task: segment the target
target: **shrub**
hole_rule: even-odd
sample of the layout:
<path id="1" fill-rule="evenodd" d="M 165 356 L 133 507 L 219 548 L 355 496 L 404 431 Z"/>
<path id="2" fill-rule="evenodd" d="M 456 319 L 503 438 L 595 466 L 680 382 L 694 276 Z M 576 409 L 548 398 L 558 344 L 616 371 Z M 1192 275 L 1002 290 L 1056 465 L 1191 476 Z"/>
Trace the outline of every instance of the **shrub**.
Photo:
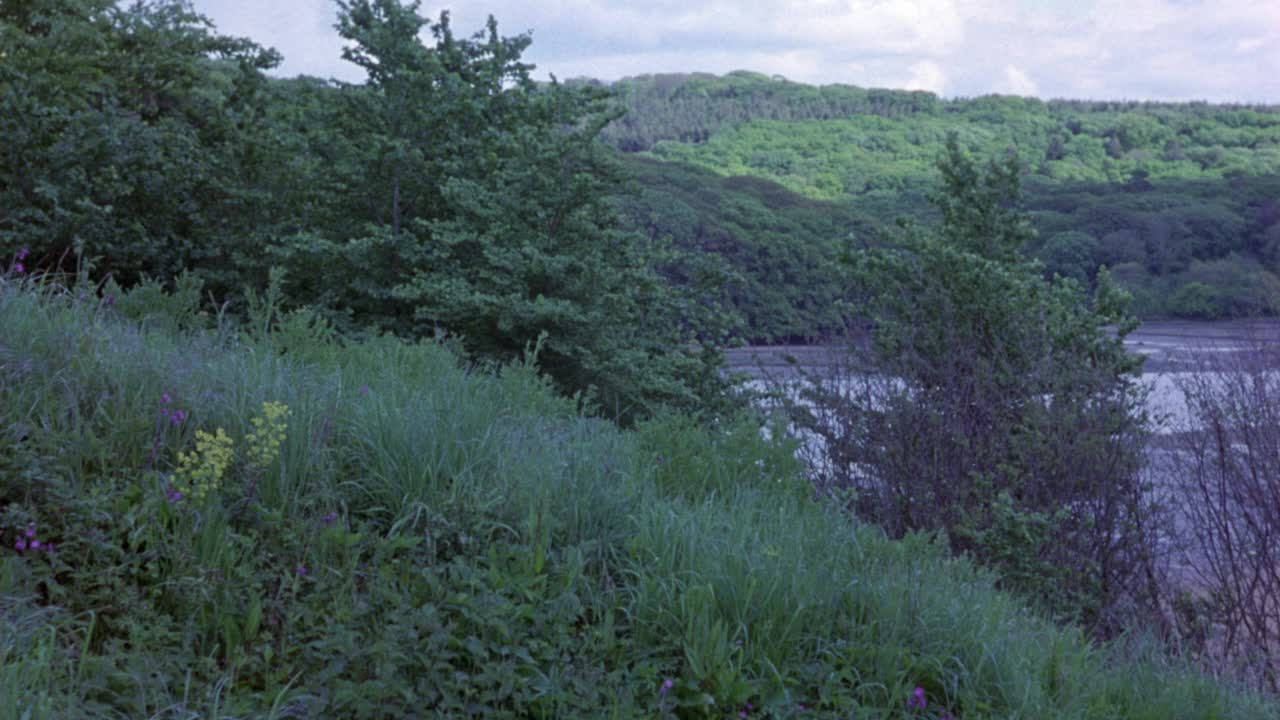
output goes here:
<path id="1" fill-rule="evenodd" d="M 937 232 L 910 230 L 895 248 L 861 252 L 853 258 L 855 288 L 862 300 L 871 338 L 845 345 L 846 357 L 830 373 L 810 372 L 790 405 L 799 430 L 813 438 L 810 460 L 821 489 L 840 492 L 855 513 L 897 537 L 916 531 L 944 531 L 953 549 L 998 568 L 1006 585 L 1026 593 L 1061 615 L 1077 618 L 1101 633 L 1115 633 L 1133 616 L 1133 605 L 1154 606 L 1153 559 L 1157 513 L 1139 478 L 1147 432 L 1143 391 L 1137 383 L 1138 362 L 1125 354 L 1120 337 L 1136 325 L 1123 311 L 1124 297 L 1102 271 L 1094 294 L 1087 297 L 1073 280 L 1044 280 L 1039 267 L 1020 256 L 1031 231 L 1015 209 L 1018 169 L 1014 160 L 979 171 L 952 140 L 941 166 L 945 190 L 936 200 L 944 220 Z M 1110 325 L 1119 326 L 1120 338 L 1107 333 Z"/>
<path id="2" fill-rule="evenodd" d="M 1258 684 L 1280 692 L 1280 548 L 1275 541 L 1280 534 L 1280 369 L 1280 346 L 1257 337 L 1245 352 L 1193 352 L 1195 371 L 1179 374 L 1177 386 L 1186 397 L 1188 414 L 1173 443 L 1162 456 L 1165 475 L 1173 481 L 1178 509 L 1178 525 L 1185 530 L 1184 541 L 1187 595 L 1183 629 L 1190 635 L 1197 650 L 1215 665 L 1241 671 Z M 1193 623 L 1205 624 L 1198 632 Z"/>

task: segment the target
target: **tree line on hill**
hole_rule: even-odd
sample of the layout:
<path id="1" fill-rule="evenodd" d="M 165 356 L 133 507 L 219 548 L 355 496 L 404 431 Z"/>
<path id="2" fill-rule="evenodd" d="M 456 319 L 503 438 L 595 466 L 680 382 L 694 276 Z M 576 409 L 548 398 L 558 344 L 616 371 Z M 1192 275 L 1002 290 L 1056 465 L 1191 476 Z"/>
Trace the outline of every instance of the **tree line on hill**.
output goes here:
<path id="1" fill-rule="evenodd" d="M 901 217 L 920 223 L 934 219 L 925 198 L 935 186 L 934 164 L 949 133 L 955 132 L 963 145 L 987 157 L 1016 152 L 1022 164 L 1027 202 L 1040 235 L 1028 247 L 1044 262 L 1045 271 L 1092 283 L 1103 265 L 1135 296 L 1135 308 L 1141 315 L 1210 319 L 1277 314 L 1280 264 L 1280 107 L 1191 103 L 1055 101 L 996 96 L 944 101 L 928 93 L 869 89 L 840 85 L 816 87 L 746 72 L 720 77 L 702 74 L 641 76 L 609 85 L 628 111 L 604 130 L 601 137 L 626 153 L 710 170 L 719 175 L 772 181 L 804 197 L 838 206 L 859 217 L 857 237 L 871 243 Z M 698 223 L 721 215 L 711 202 L 699 217 Z M 721 193 L 739 202 L 732 191 L 709 182 L 705 191 Z M 793 241 L 805 247 L 816 240 L 802 231 Z M 821 271 L 806 279 L 817 286 L 826 281 Z M 786 273 L 774 266 L 760 275 Z"/>

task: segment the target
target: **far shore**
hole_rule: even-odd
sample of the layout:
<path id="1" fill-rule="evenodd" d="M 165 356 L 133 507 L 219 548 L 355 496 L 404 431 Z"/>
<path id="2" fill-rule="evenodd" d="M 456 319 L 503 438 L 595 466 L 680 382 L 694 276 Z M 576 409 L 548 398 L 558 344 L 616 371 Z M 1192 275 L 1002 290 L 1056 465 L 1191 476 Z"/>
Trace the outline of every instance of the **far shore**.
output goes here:
<path id="1" fill-rule="evenodd" d="M 1146 322 L 1125 338 L 1125 345 L 1132 352 L 1147 357 L 1143 372 L 1147 374 L 1161 374 L 1190 371 L 1197 368 L 1189 356 L 1194 352 L 1244 352 L 1260 344 L 1280 343 L 1280 319 L 1204 321 L 1164 320 Z M 801 369 L 815 370 L 836 365 L 841 355 L 834 346 L 821 344 L 804 345 L 748 346 L 726 349 L 725 356 L 729 370 L 760 376 L 790 374 Z"/>

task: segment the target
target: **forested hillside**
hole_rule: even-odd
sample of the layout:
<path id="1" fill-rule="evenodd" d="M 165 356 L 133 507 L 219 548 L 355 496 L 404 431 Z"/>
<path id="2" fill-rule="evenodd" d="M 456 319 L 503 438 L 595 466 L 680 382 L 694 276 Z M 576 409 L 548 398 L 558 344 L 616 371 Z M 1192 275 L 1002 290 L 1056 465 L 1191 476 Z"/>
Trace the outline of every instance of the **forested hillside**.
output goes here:
<path id="1" fill-rule="evenodd" d="M 1047 101 L 1003 96 L 944 100 L 927 93 L 831 86 L 815 87 L 740 71 L 723 77 L 704 75 L 656 75 L 623 80 L 610 86 L 628 111 L 601 135 L 621 151 L 710 170 L 722 176 L 767 179 L 806 197 L 840 206 L 882 228 L 902 217 L 920 221 L 928 211 L 925 198 L 933 189 L 932 168 L 949 133 L 956 133 L 962 145 L 985 157 L 1015 152 L 1023 164 L 1023 182 L 1039 235 L 1030 248 L 1045 261 L 1047 271 L 1091 282 L 1103 264 L 1135 295 L 1141 314 L 1207 318 L 1274 314 L 1280 280 L 1280 107 L 1120 102 Z"/>

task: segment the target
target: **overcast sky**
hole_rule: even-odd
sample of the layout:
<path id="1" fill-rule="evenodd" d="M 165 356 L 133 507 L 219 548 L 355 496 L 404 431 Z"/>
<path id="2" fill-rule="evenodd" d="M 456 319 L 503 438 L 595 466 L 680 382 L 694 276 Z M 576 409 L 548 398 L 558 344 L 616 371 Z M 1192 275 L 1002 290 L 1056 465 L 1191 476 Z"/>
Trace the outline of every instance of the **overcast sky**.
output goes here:
<path id="1" fill-rule="evenodd" d="M 456 35 L 471 35 L 493 14 L 504 36 L 531 30 L 534 42 L 524 59 L 537 64 L 540 79 L 551 72 L 561 79 L 586 76 L 607 80 L 646 73 L 703 71 L 717 74 L 744 68 L 808 83 L 847 83 L 870 87 L 925 89 L 950 97 L 997 93 L 1076 98 L 1237 101 L 1280 103 L 1280 0 L 758 0 L 466 0 L 461 2 L 423 3 L 422 12 L 434 18 L 442 8 L 450 10 Z M 195 9 L 212 18 L 222 33 L 249 37 L 284 53 L 283 75 L 307 74 L 356 81 L 363 78 L 356 67 L 339 59 L 342 41 L 333 29 L 336 5 L 329 0 L 194 0 Z"/>

